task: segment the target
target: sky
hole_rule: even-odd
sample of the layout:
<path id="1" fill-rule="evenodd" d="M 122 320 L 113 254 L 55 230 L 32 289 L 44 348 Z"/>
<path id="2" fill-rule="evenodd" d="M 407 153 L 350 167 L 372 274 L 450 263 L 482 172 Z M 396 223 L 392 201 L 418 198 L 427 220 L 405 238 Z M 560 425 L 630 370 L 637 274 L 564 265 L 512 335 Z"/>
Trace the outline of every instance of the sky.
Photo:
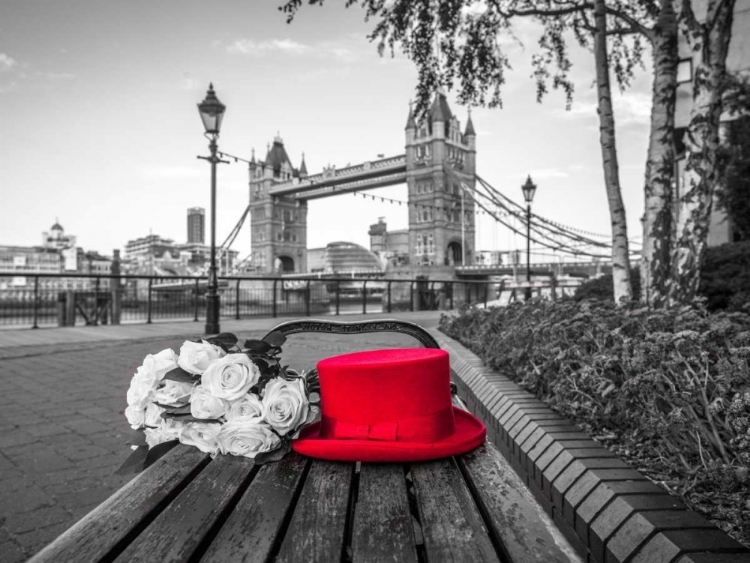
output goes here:
<path id="1" fill-rule="evenodd" d="M 209 154 L 197 108 L 211 82 L 226 108 L 218 150 L 241 157 L 264 157 L 268 143 L 280 134 L 294 166 L 299 166 L 303 152 L 309 173 L 403 153 L 409 100 L 415 97 L 416 70 L 402 54 L 380 56 L 366 37 L 373 24 L 364 21 L 364 11 L 356 6 L 345 10 L 343 0 L 328 0 L 322 8 L 305 6 L 290 25 L 278 8 L 282 0 L 127 0 L 2 0 L 0 10 L 0 245 L 41 245 L 42 236 L 57 220 L 82 248 L 108 255 L 131 240 L 153 233 L 185 243 L 187 208 L 203 206 L 210 215 L 210 165 L 196 156 Z M 602 172 L 592 53 L 574 49 L 575 101 L 567 112 L 563 95 L 554 91 L 538 105 L 529 62 L 535 46 L 534 25 L 526 24 L 516 31 L 522 44 L 510 43 L 514 67 L 503 90 L 503 109 L 472 108 L 472 119 L 477 131 L 477 171 L 480 176 L 513 200 L 522 203 L 521 185 L 529 174 L 538 186 L 532 211 L 559 223 L 596 233 L 609 233 L 610 223 Z M 648 72 L 640 71 L 629 91 L 614 94 L 621 181 L 631 239 L 640 237 L 651 84 Z M 390 230 L 407 228 L 406 206 L 343 195 L 308 203 L 308 248 L 320 247 L 331 241 L 348 240 L 369 247 L 368 226 L 384 216 Z M 224 241 L 241 217 L 249 198 L 246 164 L 220 164 L 217 183 L 217 245 Z M 480 215 L 476 243 L 479 250 L 507 250 L 525 247 L 525 240 Z M 250 229 L 246 223 L 233 247 L 243 257 L 250 253 Z M 406 185 L 368 191 L 387 198 L 406 200 Z M 463 127 L 468 113 L 449 91 L 448 98 Z"/>

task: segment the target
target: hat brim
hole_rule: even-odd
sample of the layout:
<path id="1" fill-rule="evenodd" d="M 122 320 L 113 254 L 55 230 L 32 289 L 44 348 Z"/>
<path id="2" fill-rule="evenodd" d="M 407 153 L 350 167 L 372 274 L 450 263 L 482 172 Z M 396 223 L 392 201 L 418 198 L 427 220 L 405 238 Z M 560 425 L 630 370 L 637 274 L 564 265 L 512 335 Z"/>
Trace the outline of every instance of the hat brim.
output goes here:
<path id="1" fill-rule="evenodd" d="M 324 439 L 320 437 L 320 422 L 313 424 L 303 430 L 298 439 L 292 441 L 292 449 L 300 454 L 315 458 L 338 461 L 387 462 L 413 462 L 437 459 L 466 453 L 483 444 L 486 436 L 486 428 L 482 422 L 466 411 L 453 407 L 455 425 L 453 434 L 442 440 L 433 443 L 338 439 Z"/>

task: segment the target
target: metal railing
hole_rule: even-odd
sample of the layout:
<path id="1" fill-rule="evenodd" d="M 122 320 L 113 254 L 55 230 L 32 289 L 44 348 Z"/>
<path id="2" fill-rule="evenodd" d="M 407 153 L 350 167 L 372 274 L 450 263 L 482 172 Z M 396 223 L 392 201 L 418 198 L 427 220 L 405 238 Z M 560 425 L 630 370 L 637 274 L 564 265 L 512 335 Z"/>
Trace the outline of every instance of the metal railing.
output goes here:
<path id="1" fill-rule="evenodd" d="M 72 326 L 129 323 L 148 323 L 165 320 L 204 320 L 206 305 L 206 279 L 190 277 L 25 273 L 0 273 L 0 327 Z M 251 276 L 219 278 L 220 317 L 238 319 L 257 316 L 310 316 L 448 309 L 465 304 L 486 304 L 497 299 L 503 287 L 493 280 L 380 279 L 361 277 L 322 278 L 314 276 L 292 278 Z"/>

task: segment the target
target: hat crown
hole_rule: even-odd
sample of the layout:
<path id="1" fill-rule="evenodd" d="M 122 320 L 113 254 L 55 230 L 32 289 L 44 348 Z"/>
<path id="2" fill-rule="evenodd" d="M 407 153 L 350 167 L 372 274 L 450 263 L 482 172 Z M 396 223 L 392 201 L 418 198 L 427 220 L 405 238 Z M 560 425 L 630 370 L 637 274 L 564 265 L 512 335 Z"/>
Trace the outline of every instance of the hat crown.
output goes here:
<path id="1" fill-rule="evenodd" d="M 322 435 L 331 438 L 362 438 L 369 432 L 371 439 L 430 442 L 439 440 L 455 431 L 450 389 L 450 366 L 448 353 L 440 349 L 409 348 L 356 352 L 322 360 L 318 364 L 321 392 Z"/>

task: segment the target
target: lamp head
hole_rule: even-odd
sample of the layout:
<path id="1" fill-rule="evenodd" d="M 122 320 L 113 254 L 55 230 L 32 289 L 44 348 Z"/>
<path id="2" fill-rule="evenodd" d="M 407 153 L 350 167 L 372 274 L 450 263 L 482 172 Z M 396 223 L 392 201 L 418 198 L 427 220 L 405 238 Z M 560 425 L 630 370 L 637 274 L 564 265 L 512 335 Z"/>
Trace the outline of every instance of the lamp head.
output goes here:
<path id="1" fill-rule="evenodd" d="M 525 201 L 529 204 L 532 203 L 537 187 L 532 181 L 529 174 L 526 181 L 522 186 L 522 189 Z"/>
<path id="2" fill-rule="evenodd" d="M 198 104 L 199 113 L 203 122 L 206 133 L 212 135 L 218 135 L 220 131 L 222 119 L 226 108 L 226 106 L 220 102 L 216 95 L 211 82 L 205 98 L 202 102 Z"/>

